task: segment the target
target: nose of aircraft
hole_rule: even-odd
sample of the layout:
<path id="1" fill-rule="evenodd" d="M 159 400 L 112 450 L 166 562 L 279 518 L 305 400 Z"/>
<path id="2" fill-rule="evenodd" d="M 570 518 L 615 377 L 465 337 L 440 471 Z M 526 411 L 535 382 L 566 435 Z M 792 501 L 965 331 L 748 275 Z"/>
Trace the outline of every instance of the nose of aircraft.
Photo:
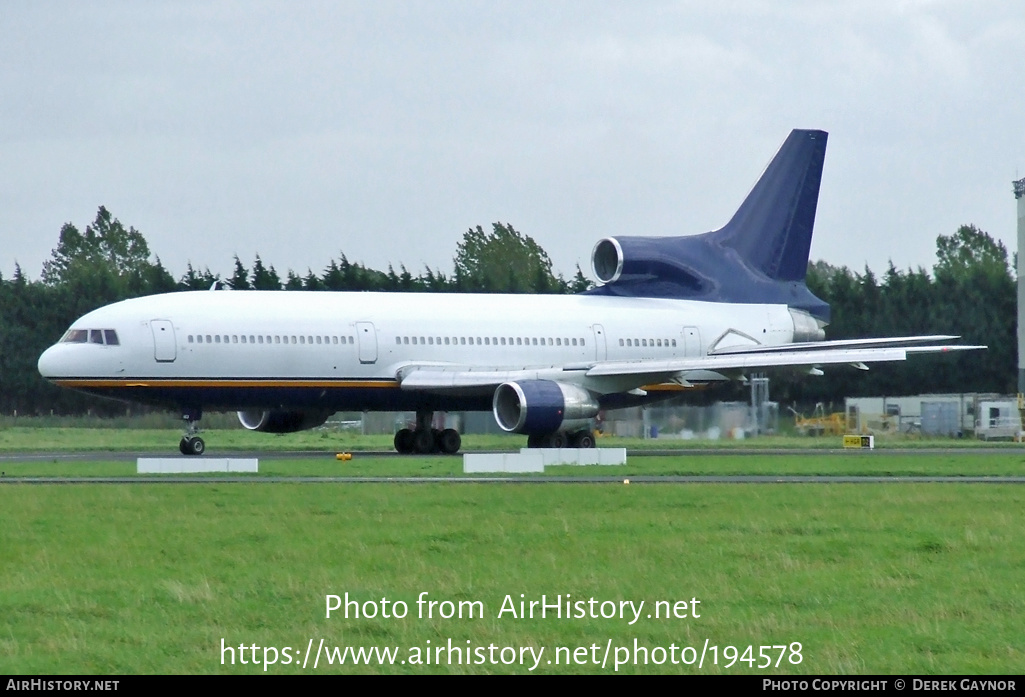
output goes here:
<path id="1" fill-rule="evenodd" d="M 60 345 L 54 345 L 45 350 L 38 359 L 37 368 L 42 377 L 48 379 L 53 379 L 60 376 L 60 362 L 58 356 Z"/>

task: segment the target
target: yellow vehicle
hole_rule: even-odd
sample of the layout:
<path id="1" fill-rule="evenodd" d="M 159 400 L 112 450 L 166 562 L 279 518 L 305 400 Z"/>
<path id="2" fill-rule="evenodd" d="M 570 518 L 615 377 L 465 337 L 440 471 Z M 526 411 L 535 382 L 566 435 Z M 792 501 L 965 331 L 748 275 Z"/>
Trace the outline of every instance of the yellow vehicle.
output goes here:
<path id="1" fill-rule="evenodd" d="M 843 435 L 846 431 L 846 420 L 844 412 L 825 413 L 824 403 L 816 403 L 812 416 L 806 417 L 790 407 L 795 417 L 795 428 L 798 434 L 810 436 L 836 436 Z"/>

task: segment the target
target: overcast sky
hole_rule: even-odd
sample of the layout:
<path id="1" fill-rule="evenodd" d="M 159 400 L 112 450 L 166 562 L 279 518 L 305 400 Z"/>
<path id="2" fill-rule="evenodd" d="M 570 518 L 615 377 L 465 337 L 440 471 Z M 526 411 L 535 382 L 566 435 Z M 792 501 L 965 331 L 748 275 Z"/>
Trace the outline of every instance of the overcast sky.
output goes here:
<path id="1" fill-rule="evenodd" d="M 1010 181 L 1025 174 L 1025 11 L 1019 2 L 974 0 L 823 2 L 381 2 L 9 2 L 0 14 L 0 270 L 9 279 L 16 261 L 35 279 L 66 221 L 85 229 L 101 205 L 138 230 L 176 278 L 189 262 L 230 276 L 236 253 L 248 267 L 257 254 L 280 271 L 319 272 L 342 253 L 375 268 L 404 264 L 416 275 L 427 265 L 450 274 L 457 244 L 468 227 L 504 221 L 537 240 L 567 277 L 580 265 L 590 275 L 590 249 L 604 235 L 691 235 L 725 224 L 791 128 L 820 128 L 830 133 L 811 257 L 858 270 L 933 266 L 936 237 L 973 222 L 1015 250 L 1016 212 Z"/>

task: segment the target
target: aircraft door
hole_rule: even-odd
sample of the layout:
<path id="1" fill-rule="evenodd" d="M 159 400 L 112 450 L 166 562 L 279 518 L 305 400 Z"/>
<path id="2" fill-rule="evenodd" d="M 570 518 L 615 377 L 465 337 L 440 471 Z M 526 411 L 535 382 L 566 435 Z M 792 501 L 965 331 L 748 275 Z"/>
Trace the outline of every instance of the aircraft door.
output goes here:
<path id="1" fill-rule="evenodd" d="M 172 323 L 167 320 L 151 320 L 150 325 L 154 343 L 154 357 L 157 362 L 174 362 L 176 358 L 176 343 L 174 331 Z"/>
<path id="2" fill-rule="evenodd" d="M 684 357 L 699 357 L 701 350 L 701 346 L 700 333 L 697 327 L 683 327 Z"/>
<path id="3" fill-rule="evenodd" d="M 599 361 L 603 361 L 607 359 L 607 348 L 605 331 L 602 325 L 597 325 L 597 324 L 592 327 L 594 333 L 595 347 L 595 360 Z"/>
<path id="4" fill-rule="evenodd" d="M 370 322 L 356 322 L 356 328 L 359 359 L 361 364 L 372 364 L 376 362 L 378 354 L 378 350 L 375 326 Z"/>

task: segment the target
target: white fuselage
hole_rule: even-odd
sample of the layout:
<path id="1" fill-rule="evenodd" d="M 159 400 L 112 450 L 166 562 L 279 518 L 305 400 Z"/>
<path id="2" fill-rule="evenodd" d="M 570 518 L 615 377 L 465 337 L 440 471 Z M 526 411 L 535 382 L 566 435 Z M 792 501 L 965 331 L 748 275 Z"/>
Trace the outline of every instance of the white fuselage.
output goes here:
<path id="1" fill-rule="evenodd" d="M 337 409 L 413 408 L 419 395 L 380 398 L 381 387 L 398 388 L 398 377 L 404 366 L 451 366 L 466 370 L 537 370 L 541 376 L 603 361 L 643 361 L 705 355 L 712 347 L 749 344 L 780 345 L 794 340 L 794 320 L 785 305 L 727 304 L 652 298 L 623 298 L 592 295 L 513 295 L 264 291 L 198 291 L 143 297 L 106 306 L 79 318 L 70 329 L 117 331 L 117 345 L 62 342 L 50 347 L 38 361 L 41 375 L 60 384 L 120 398 L 180 406 L 194 400 L 196 406 L 227 409 L 315 405 Z M 589 384 L 579 373 L 570 379 L 600 394 L 631 388 L 622 381 L 596 380 Z M 446 400 L 431 399 L 432 404 L 445 409 Z"/>

